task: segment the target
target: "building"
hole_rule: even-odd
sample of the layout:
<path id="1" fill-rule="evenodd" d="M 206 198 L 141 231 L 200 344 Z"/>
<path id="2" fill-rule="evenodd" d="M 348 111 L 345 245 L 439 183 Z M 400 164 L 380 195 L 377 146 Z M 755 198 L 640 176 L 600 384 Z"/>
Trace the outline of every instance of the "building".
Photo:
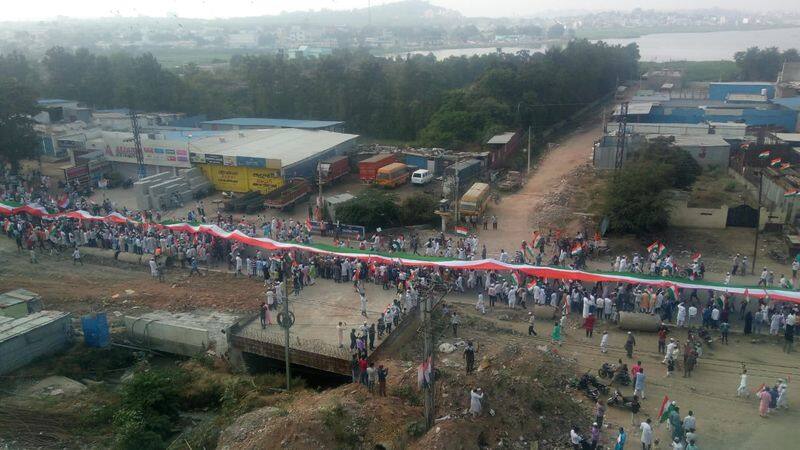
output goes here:
<path id="1" fill-rule="evenodd" d="M 727 168 L 730 160 L 731 145 L 723 138 L 716 135 L 694 136 L 680 136 L 674 136 L 674 145 L 686 151 L 704 168 L 712 167 Z"/>
<path id="2" fill-rule="evenodd" d="M 522 135 L 522 130 L 512 131 L 496 135 L 490 138 L 486 143 L 488 149 L 490 154 L 488 164 L 489 168 L 497 168 L 503 166 L 510 157 L 512 153 L 520 148 L 520 143 Z"/>
<path id="3" fill-rule="evenodd" d="M 344 131 L 344 122 L 338 121 L 303 120 L 287 119 L 260 118 L 232 118 L 228 119 L 205 121 L 200 123 L 200 127 L 204 130 L 222 131 L 235 130 L 258 129 L 283 128 L 292 128 L 310 130 L 323 130 L 327 131 L 340 132 Z"/>
<path id="4" fill-rule="evenodd" d="M 354 147 L 358 135 L 319 131 L 315 131 L 287 128 L 233 131 L 191 141 L 191 161 L 202 169 L 207 178 L 220 190 L 243 192 L 255 190 L 265 193 L 283 185 L 284 180 L 295 177 L 315 178 L 318 163 L 333 156 L 341 155 Z"/>
<path id="5" fill-rule="evenodd" d="M 776 97 L 783 98 L 800 97 L 800 62 L 784 62 L 782 69 L 778 77 L 777 84 L 777 90 Z"/>
<path id="6" fill-rule="evenodd" d="M 682 88 L 684 75 L 683 70 L 679 69 L 672 69 L 666 68 L 664 69 L 650 70 L 641 77 L 646 87 L 650 89 L 660 89 L 665 84 L 672 84 L 674 88 Z"/>
<path id="7" fill-rule="evenodd" d="M 660 123 L 697 124 L 705 122 L 729 122 L 742 123 L 751 128 L 766 128 L 793 131 L 797 125 L 798 117 L 798 111 L 784 106 L 772 101 L 763 101 L 733 102 L 704 99 L 674 99 L 666 102 L 645 102 L 629 104 L 627 115 L 629 123 Z M 614 116 L 619 118 L 620 112 L 619 105 L 614 112 Z"/>
<path id="8" fill-rule="evenodd" d="M 32 313 L 39 312 L 42 308 L 42 304 L 40 296 L 33 292 L 22 289 L 17 289 L 0 294 L 0 316 L 11 318 L 20 318 Z"/>
<path id="9" fill-rule="evenodd" d="M 61 351 L 70 344 L 72 335 L 70 313 L 45 310 L 34 313 L 18 318 L 0 317 L 0 375 L 5 374 L 24 366 L 36 359 Z"/>
<path id="10" fill-rule="evenodd" d="M 734 97 L 741 94 L 762 95 L 768 99 L 774 98 L 776 91 L 776 83 L 772 82 L 713 82 L 709 84 L 709 100 L 726 101 L 732 96 Z"/>

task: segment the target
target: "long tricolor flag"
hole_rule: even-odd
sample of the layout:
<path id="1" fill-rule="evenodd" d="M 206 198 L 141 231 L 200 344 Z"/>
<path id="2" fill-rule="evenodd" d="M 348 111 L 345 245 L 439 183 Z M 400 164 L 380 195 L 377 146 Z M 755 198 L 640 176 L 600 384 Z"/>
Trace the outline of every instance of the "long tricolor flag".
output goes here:
<path id="1" fill-rule="evenodd" d="M 654 241 L 653 243 L 648 246 L 647 247 L 647 251 L 650 253 L 658 249 L 659 245 L 659 241 Z"/>
<path id="2" fill-rule="evenodd" d="M 792 189 L 785 191 L 784 196 L 785 197 L 794 197 L 799 195 L 800 193 L 797 189 Z"/>
<path id="3" fill-rule="evenodd" d="M 770 165 L 774 167 L 776 167 L 780 165 L 782 160 L 780 159 L 782 158 L 775 158 L 770 161 Z"/>
<path id="4" fill-rule="evenodd" d="M 770 151 L 768 150 L 766 150 L 759 153 L 758 157 L 764 159 L 769 157 L 770 155 Z"/>

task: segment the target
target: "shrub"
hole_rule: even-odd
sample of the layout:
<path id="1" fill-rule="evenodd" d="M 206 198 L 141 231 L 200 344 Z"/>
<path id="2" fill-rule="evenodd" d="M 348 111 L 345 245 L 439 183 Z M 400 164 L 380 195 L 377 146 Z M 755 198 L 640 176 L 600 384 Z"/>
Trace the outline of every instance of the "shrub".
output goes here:
<path id="1" fill-rule="evenodd" d="M 397 226 L 400 222 L 400 213 L 396 201 L 396 197 L 392 193 L 373 188 L 366 190 L 357 198 L 349 201 L 340 206 L 336 211 L 337 219 L 344 223 L 364 226 L 371 229 L 379 227 L 390 227 Z"/>
<path id="2" fill-rule="evenodd" d="M 401 385 L 394 387 L 391 391 L 391 395 L 399 398 L 405 401 L 409 404 L 413 406 L 420 406 L 422 402 L 420 394 L 410 386 L 406 385 Z"/>
<path id="3" fill-rule="evenodd" d="M 418 193 L 404 199 L 400 205 L 400 220 L 403 225 L 419 225 L 436 223 L 438 217 L 434 212 L 438 202 L 431 196 L 423 193 Z"/>
<path id="4" fill-rule="evenodd" d="M 737 185 L 735 181 L 731 180 L 732 181 L 728 181 L 724 187 L 724 191 L 729 192 L 735 192 L 737 188 Z"/>
<path id="5" fill-rule="evenodd" d="M 339 403 L 324 411 L 323 421 L 324 425 L 333 435 L 338 448 L 358 448 L 363 433 L 366 427 L 366 422 L 363 418 L 355 417 Z"/>

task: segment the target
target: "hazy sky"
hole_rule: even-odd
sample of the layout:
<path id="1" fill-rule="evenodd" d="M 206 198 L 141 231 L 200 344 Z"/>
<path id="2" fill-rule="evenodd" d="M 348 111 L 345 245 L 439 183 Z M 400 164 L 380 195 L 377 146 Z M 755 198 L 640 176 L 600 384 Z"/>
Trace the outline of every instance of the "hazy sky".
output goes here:
<path id="1" fill-rule="evenodd" d="M 57 16 L 80 17 L 137 16 L 163 16 L 175 14 L 181 17 L 205 18 L 271 15 L 286 11 L 328 9 L 348 9 L 366 7 L 369 0 L 53 0 L 15 1 L 9 0 L 0 14 L 0 20 L 24 20 L 50 18 Z M 763 0 L 756 2 L 749 0 L 618 0 L 612 3 L 595 0 L 560 0 L 556 2 L 549 0 L 431 0 L 433 4 L 457 10 L 466 16 L 509 17 L 534 15 L 538 12 L 560 9 L 589 9 L 594 10 L 614 8 L 627 9 L 638 7 L 654 9 L 693 9 L 711 7 L 769 10 L 800 10 L 800 2 L 796 0 Z M 371 0 L 373 5 L 393 2 L 395 0 Z"/>

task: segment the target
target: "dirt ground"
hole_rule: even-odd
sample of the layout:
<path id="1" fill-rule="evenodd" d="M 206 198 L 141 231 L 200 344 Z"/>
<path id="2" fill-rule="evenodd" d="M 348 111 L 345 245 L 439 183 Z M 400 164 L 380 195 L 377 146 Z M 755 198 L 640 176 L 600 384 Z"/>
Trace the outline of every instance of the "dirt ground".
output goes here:
<path id="1" fill-rule="evenodd" d="M 580 371 L 596 372 L 603 362 L 616 362 L 619 357 L 630 366 L 637 360 L 641 361 L 648 376 L 642 409 L 632 430 L 630 413 L 613 407 L 608 410 L 607 421 L 615 427 L 603 429 L 603 434 L 606 444 L 616 437 L 616 427 L 623 426 L 629 433 L 629 441 L 635 448 L 639 439 L 638 423 L 649 417 L 655 418 L 662 399 L 666 395 L 680 406 L 682 417 L 692 410 L 698 420 L 698 445 L 704 449 L 788 448 L 792 446 L 788 433 L 800 417 L 800 413 L 795 406 L 800 399 L 797 389 L 790 383 L 789 394 L 790 409 L 762 420 L 758 415 L 757 402 L 752 396 L 748 399 L 735 397 L 743 362 L 747 365 L 749 377 L 748 386 L 752 391 L 763 383 L 773 384 L 779 378 L 796 380 L 800 375 L 800 361 L 796 352 L 788 356 L 782 352 L 779 340 L 766 337 L 751 339 L 737 333 L 731 334 L 730 345 L 714 344 L 699 361 L 698 366 L 690 378 L 682 378 L 682 368 L 677 368 L 673 377 L 665 377 L 666 367 L 661 364 L 662 357 L 657 352 L 657 338 L 654 333 L 635 333 L 637 344 L 632 361 L 627 359 L 623 346 L 627 334 L 612 324 L 597 326 L 592 338 L 586 338 L 584 330 L 579 328 L 578 317 L 573 315 L 568 325 L 565 343 L 556 349 L 562 355 L 575 359 Z M 460 339 L 475 339 L 477 346 L 495 350 L 512 343 L 531 348 L 546 345 L 552 348 L 549 337 L 553 326 L 550 321 L 537 320 L 537 337 L 527 337 L 527 314 L 521 310 L 514 311 L 501 307 L 482 316 L 473 308 L 474 300 L 466 296 L 451 296 L 450 300 L 464 316 L 465 324 L 472 320 L 487 321 L 501 330 L 513 330 L 513 335 L 506 331 L 489 334 L 464 330 Z M 599 349 L 600 336 L 605 328 L 610 333 L 609 352 L 603 355 Z M 667 448 L 669 433 L 664 425 L 656 428 L 656 435 L 662 442 L 661 448 Z M 682 342 L 687 336 L 683 330 L 671 334 Z M 632 385 L 623 389 L 624 395 L 632 395 Z M 573 396 L 588 402 L 579 392 Z"/>

